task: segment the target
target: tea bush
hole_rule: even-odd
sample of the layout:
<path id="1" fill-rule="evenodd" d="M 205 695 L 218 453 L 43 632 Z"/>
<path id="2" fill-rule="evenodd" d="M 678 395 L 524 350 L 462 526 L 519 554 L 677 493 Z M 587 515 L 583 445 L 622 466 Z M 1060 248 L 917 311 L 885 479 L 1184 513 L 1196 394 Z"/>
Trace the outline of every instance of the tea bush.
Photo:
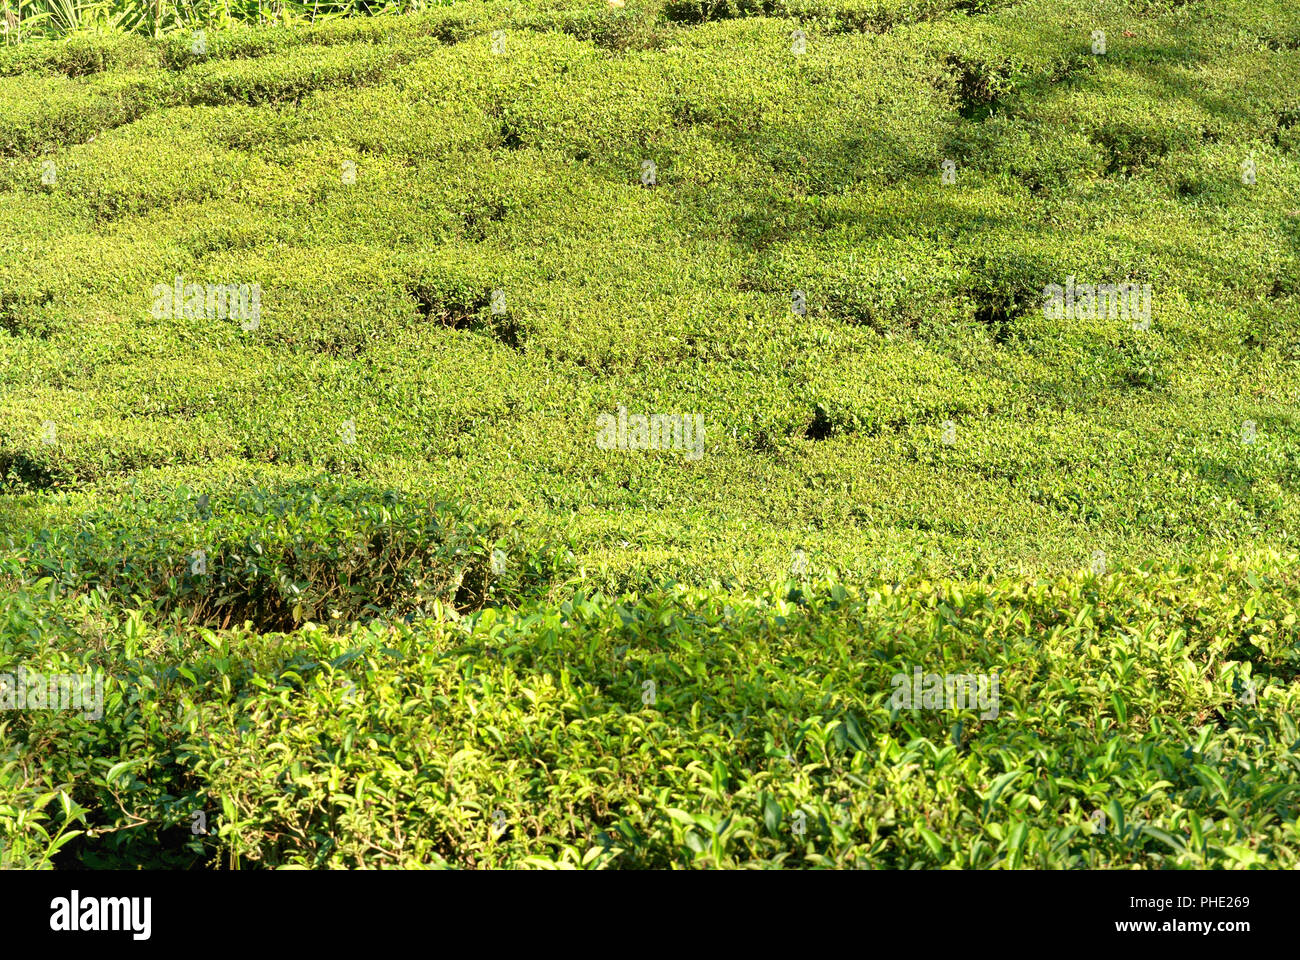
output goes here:
<path id="1" fill-rule="evenodd" d="M 1297 786 L 1295 556 L 1209 557 L 1193 566 L 1147 564 L 1130 572 L 1047 581 L 907 582 L 854 587 L 828 580 L 793 581 L 746 596 L 678 586 L 620 598 L 578 593 L 567 601 L 461 615 L 436 603 L 428 620 L 376 620 L 333 632 L 311 623 L 286 634 L 198 630 L 105 603 L 102 592 L 62 593 L 39 581 L 5 600 L 3 666 L 19 661 L 52 672 L 94 663 L 108 676 L 104 719 L 94 722 L 68 712 L 19 712 L 6 737 L 20 744 L 61 743 L 42 757 L 36 784 L 6 765 L 0 818 L 31 849 L 41 849 L 40 821 L 15 815 L 35 790 L 51 820 L 83 829 L 54 855 L 58 862 L 316 866 L 488 866 L 1224 867 L 1295 866 Z M 1000 675 L 1000 710 L 912 711 L 893 702 L 894 676 L 918 669 Z M 204 810 L 207 834 L 190 830 Z"/>
<path id="2" fill-rule="evenodd" d="M 0 671 L 97 672 L 107 679 L 105 714 L 0 710 L 0 859 L 29 866 L 1295 866 L 1294 559 L 1300 525 L 1298 420 L 1300 11 L 1281 0 L 1157 3 L 1140 0 L 630 0 L 621 8 L 585 0 L 474 0 L 401 16 L 206 30 L 169 22 L 159 38 L 83 30 L 57 42 L 28 31 L 0 53 Z M 1003 676 L 999 718 L 894 710 L 889 678 L 912 667 Z M 702 417 L 699 450 L 602 450 L 596 425 L 617 411 Z M 1099 310 L 1056 319 L 1042 308 L 1049 284 L 1150 284 L 1149 323 Z M 159 308 L 157 292 L 177 282 L 257 290 L 258 317 Z"/>
<path id="3" fill-rule="evenodd" d="M 509 602 L 549 584 L 556 557 L 525 552 L 502 525 L 477 525 L 464 508 L 417 506 L 393 492 L 374 494 L 327 483 L 272 491 L 242 486 L 213 502 L 206 493 L 197 497 L 184 488 L 173 503 L 120 499 L 110 509 L 88 514 L 74 528 L 45 530 L 22 548 L 25 580 L 49 580 L 52 590 L 97 591 L 123 605 L 146 601 L 163 614 L 175 611 L 196 622 L 224 626 L 250 621 L 263 631 L 287 628 L 312 620 L 349 622 L 377 615 L 413 617 L 435 602 L 465 610 Z"/>

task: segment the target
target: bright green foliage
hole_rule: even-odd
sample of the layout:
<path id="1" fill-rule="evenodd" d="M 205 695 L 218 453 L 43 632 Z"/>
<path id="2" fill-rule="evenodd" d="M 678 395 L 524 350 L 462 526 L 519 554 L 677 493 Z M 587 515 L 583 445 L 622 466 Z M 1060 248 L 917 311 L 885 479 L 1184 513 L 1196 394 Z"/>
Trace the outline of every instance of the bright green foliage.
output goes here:
<path id="1" fill-rule="evenodd" d="M 96 722 L 74 713 L 0 713 L 0 854 L 20 863 L 354 865 L 1297 866 L 1294 581 L 1300 501 L 1296 376 L 1300 355 L 1300 7 L 1280 0 L 626 0 L 489 0 L 402 16 L 221 29 L 216 11 L 0 47 L 0 554 L 11 581 L 0 612 L 0 669 L 103 670 L 116 697 Z M 890 677 L 915 666 L 938 673 L 1001 671 L 998 719 L 890 711 Z M 618 410 L 703 416 L 705 454 L 599 450 L 596 419 Z M 1068 281 L 1150 283 L 1153 322 L 1044 316 L 1043 287 Z M 257 285 L 260 323 L 157 309 L 156 287 L 184 283 Z M 815 585 L 777 587 L 803 547 Z M 198 806 L 214 826 L 206 838 L 187 829 Z M 1080 579 L 1098 552 L 1111 573 Z M 1100 809 L 1112 832 L 1085 834 Z"/>
<path id="2" fill-rule="evenodd" d="M 876 584 L 860 589 L 826 581 L 785 584 L 746 598 L 680 588 L 616 600 L 579 593 L 567 602 L 461 616 L 439 605 L 434 619 L 264 635 L 244 627 L 215 633 L 123 611 L 97 597 L 15 593 L 0 607 L 1 673 L 17 662 L 53 673 L 99 668 L 109 677 L 102 721 L 71 713 L 20 712 L 6 735 L 20 744 L 60 743 L 43 758 L 35 784 L 7 767 L 0 782 L 0 824 L 29 844 L 36 826 L 15 823 L 15 813 L 38 791 L 51 811 L 59 788 L 86 808 L 85 834 L 67 848 L 89 865 L 217 863 L 268 866 L 477 866 L 1228 867 L 1297 865 L 1296 813 L 1300 787 L 1295 556 L 1260 555 L 1246 562 L 1211 556 L 1195 567 L 1147 565 L 1129 574 L 1030 582 Z M 978 710 L 908 711 L 891 706 L 892 676 L 917 669 L 1000 675 L 1000 711 L 988 720 Z M 206 811 L 207 837 L 189 829 L 199 810 Z"/>
<path id="3" fill-rule="evenodd" d="M 694 23 L 635 0 L 623 10 L 569 2 L 527 6 L 462 3 L 418 17 L 355 19 L 304 28 L 212 31 L 203 57 L 176 38 L 18 44 L 0 88 L 0 182 L 0 468 L 17 490 L 56 489 L 92 499 L 127 475 L 163 490 L 268 468 L 291 480 L 340 471 L 438 499 L 517 508 L 531 534 L 563 528 L 609 589 L 654 580 L 777 577 L 798 543 L 853 572 L 1079 568 L 1096 548 L 1122 559 L 1195 554 L 1218 543 L 1292 542 L 1296 528 L 1297 242 L 1297 15 L 1289 5 L 990 4 L 896 4 L 888 29 L 805 22 L 807 53 L 790 53 L 791 20 L 748 14 Z M 595 418 L 617 410 L 702 414 L 708 453 L 695 463 L 672 454 L 620 455 L 595 448 Z M 1151 283 L 1153 325 L 1142 333 L 1121 319 L 1050 321 L 1039 310 L 1043 285 L 1069 279 Z M 151 316 L 155 285 L 185 282 L 260 284 L 260 329 L 230 320 Z M 1108 54 L 1090 53 L 1091 23 L 1108 26 Z M 356 422 L 357 445 L 340 445 L 339 424 Z M 656 162 L 657 186 L 640 185 L 643 160 Z M 957 184 L 939 182 L 942 159 L 955 161 Z M 1260 172 L 1253 187 L 1240 182 L 1248 156 Z M 806 293 L 807 316 L 791 311 L 792 291 Z M 491 313 L 491 290 L 505 292 L 505 314 Z M 41 443 L 44 421 L 58 424 L 57 443 Z"/>
<path id="4" fill-rule="evenodd" d="M 392 493 L 375 495 L 320 484 L 270 493 L 256 487 L 235 489 L 229 503 L 196 498 L 185 489 L 173 503 L 119 501 L 112 509 L 85 517 L 74 529 L 45 531 L 23 548 L 25 581 L 52 580 L 51 588 L 67 591 L 98 590 L 122 605 L 147 600 L 164 613 L 179 611 L 189 620 L 223 626 L 251 620 L 263 629 L 297 626 L 307 620 L 356 620 L 378 615 L 411 617 L 426 613 L 435 602 L 467 611 L 516 597 L 549 584 L 557 568 L 554 557 L 525 556 L 520 544 L 510 542 L 502 525 L 476 526 L 464 508 L 415 506 Z"/>

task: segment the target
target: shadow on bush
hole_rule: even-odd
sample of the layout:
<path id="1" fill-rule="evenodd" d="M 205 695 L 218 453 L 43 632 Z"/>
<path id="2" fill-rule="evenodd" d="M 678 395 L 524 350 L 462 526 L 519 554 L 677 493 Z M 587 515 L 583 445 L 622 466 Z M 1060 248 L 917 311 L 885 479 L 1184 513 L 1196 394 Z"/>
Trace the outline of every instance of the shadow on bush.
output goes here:
<path id="1" fill-rule="evenodd" d="M 27 582 L 49 577 L 65 592 L 101 590 L 120 603 L 151 602 L 158 611 L 219 628 L 250 621 L 260 632 L 291 629 L 307 621 L 341 624 L 374 618 L 416 618 L 439 604 L 464 612 L 490 605 L 509 604 L 543 591 L 564 566 L 560 550 L 527 546 L 504 524 L 479 522 L 461 505 L 419 503 L 392 491 L 377 492 L 326 482 L 270 490 L 252 487 L 212 501 L 183 488 L 173 500 L 159 504 L 130 500 L 83 518 L 74 528 L 42 531 L 25 551 L 23 570 Z"/>

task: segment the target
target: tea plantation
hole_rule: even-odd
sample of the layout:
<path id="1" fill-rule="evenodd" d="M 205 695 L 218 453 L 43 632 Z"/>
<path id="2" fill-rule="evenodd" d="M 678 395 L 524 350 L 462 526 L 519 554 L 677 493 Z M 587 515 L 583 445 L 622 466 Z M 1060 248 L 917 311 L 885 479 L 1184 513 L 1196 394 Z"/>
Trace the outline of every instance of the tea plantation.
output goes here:
<path id="1" fill-rule="evenodd" d="M 85 28 L 0 46 L 0 865 L 25 867 L 1300 868 L 1300 386 L 1300 6 L 1281 0 L 460 0 L 413 14 L 136 32 Z M 45 709 L 13 699 L 23 677 L 97 677 L 103 709 Z M 992 678 L 993 702 L 899 701 L 899 677 Z M 1073 290 L 1132 283 L 1150 297 L 1099 306 Z M 1071 290 L 1064 317 L 1044 307 L 1051 288 Z"/>

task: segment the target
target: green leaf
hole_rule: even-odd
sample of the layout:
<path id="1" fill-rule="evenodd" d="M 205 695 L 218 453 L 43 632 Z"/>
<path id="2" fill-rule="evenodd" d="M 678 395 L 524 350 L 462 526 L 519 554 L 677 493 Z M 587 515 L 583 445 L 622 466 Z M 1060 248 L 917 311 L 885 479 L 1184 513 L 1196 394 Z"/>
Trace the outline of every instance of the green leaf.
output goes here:
<path id="1" fill-rule="evenodd" d="M 1225 801 L 1229 799 L 1229 792 L 1226 783 L 1220 774 L 1204 764 L 1193 764 L 1194 770 L 1202 782 L 1217 789 L 1220 795 Z"/>
<path id="2" fill-rule="evenodd" d="M 138 764 L 144 762 L 144 758 L 136 758 L 136 759 L 119 762 L 111 767 L 108 771 L 105 778 L 106 782 L 112 784 L 123 773 Z"/>
<path id="3" fill-rule="evenodd" d="M 918 832 L 921 836 L 929 848 L 932 854 L 937 858 L 941 858 L 945 848 L 943 842 L 932 830 L 924 827 L 918 827 Z"/>
<path id="4" fill-rule="evenodd" d="M 770 834 L 775 836 L 778 832 L 782 817 L 782 813 L 781 808 L 774 798 L 767 796 L 764 802 L 763 809 L 763 816 L 765 825 Z"/>
<path id="5" fill-rule="evenodd" d="M 1027 772 L 1021 768 L 1004 774 L 995 779 L 988 792 L 985 796 L 984 815 L 987 816 L 1003 791 L 1012 783 Z"/>
<path id="6" fill-rule="evenodd" d="M 1235 861 L 1244 865 L 1248 866 L 1252 865 L 1261 860 L 1258 854 L 1250 848 L 1244 845 L 1224 846 L 1224 851 Z"/>
<path id="7" fill-rule="evenodd" d="M 1021 858 L 1021 852 L 1029 832 L 1029 827 L 1026 821 L 1020 819 L 1012 828 L 1008 841 L 1008 856 L 1010 868 L 1014 869 L 1019 866 Z"/>
<path id="8" fill-rule="evenodd" d="M 688 827 L 695 826 L 695 818 L 689 813 L 678 808 L 669 808 L 664 812 L 672 819 Z"/>
<path id="9" fill-rule="evenodd" d="M 1165 831 L 1148 825 L 1142 825 L 1140 832 L 1153 837 L 1170 847 L 1175 852 L 1181 854 L 1186 852 L 1186 846 L 1182 841 Z"/>

